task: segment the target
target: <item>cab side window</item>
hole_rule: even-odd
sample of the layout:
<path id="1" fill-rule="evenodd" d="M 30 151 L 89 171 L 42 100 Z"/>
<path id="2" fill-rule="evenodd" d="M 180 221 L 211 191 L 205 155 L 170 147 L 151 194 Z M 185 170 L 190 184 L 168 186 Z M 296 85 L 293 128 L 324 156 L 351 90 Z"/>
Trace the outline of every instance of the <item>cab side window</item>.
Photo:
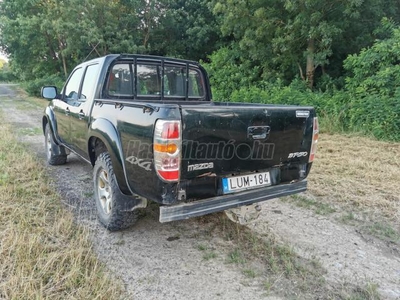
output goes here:
<path id="1" fill-rule="evenodd" d="M 186 97 L 186 89 L 188 86 L 188 97 L 191 98 L 196 99 L 204 97 L 205 95 L 204 85 L 202 77 L 199 71 L 194 69 L 189 69 L 189 76 L 187 80 L 186 75 L 186 66 L 170 66 L 166 65 L 164 69 L 164 97 Z M 188 85 L 185 84 L 188 83 Z"/>
<path id="2" fill-rule="evenodd" d="M 92 99 L 94 92 L 96 88 L 96 77 L 98 70 L 98 64 L 94 65 L 89 65 L 86 70 L 84 77 L 84 81 L 83 81 L 81 94 L 79 98 L 80 102 L 84 102 L 88 99 Z"/>
<path id="3" fill-rule="evenodd" d="M 202 81 L 202 78 L 198 70 L 194 70 L 193 69 L 189 70 L 189 82 L 188 87 L 189 85 L 188 96 L 191 97 L 200 98 L 205 96 L 204 85 Z"/>
<path id="4" fill-rule="evenodd" d="M 167 96 L 184 97 L 186 94 L 186 67 L 176 66 L 165 66 L 164 71 L 164 95 Z"/>
<path id="5" fill-rule="evenodd" d="M 156 65 L 151 65 L 137 64 L 137 95 L 142 96 L 161 95 L 161 67 Z"/>
<path id="6" fill-rule="evenodd" d="M 79 68 L 74 71 L 64 89 L 64 101 L 65 101 L 72 104 L 77 101 L 79 100 L 78 95 L 81 81 L 83 73 L 83 69 Z"/>
<path id="7" fill-rule="evenodd" d="M 133 77 L 131 64 L 124 63 L 114 64 L 109 77 L 108 88 L 108 94 L 111 96 L 128 96 L 133 97 Z"/>

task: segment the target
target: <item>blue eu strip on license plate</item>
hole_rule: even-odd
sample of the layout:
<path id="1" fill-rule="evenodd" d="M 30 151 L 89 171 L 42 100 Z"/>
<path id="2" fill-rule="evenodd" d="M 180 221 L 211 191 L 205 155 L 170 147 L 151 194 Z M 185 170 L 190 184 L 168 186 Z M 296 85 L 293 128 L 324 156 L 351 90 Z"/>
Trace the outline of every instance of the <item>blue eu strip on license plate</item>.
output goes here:
<path id="1" fill-rule="evenodd" d="M 271 185 L 270 172 L 264 172 L 262 173 L 254 173 L 246 175 L 224 178 L 222 179 L 223 191 L 224 194 L 229 193 L 233 193 L 233 192 L 245 190 L 259 187 Z"/>

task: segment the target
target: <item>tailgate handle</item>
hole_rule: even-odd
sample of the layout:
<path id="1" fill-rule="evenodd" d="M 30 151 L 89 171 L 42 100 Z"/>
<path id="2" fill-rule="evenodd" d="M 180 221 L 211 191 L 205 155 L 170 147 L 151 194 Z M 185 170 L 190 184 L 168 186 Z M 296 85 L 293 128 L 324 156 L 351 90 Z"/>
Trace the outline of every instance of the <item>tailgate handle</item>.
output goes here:
<path id="1" fill-rule="evenodd" d="M 255 140 L 264 139 L 268 138 L 268 136 L 270 132 L 270 126 L 249 126 L 247 132 L 247 137 Z"/>

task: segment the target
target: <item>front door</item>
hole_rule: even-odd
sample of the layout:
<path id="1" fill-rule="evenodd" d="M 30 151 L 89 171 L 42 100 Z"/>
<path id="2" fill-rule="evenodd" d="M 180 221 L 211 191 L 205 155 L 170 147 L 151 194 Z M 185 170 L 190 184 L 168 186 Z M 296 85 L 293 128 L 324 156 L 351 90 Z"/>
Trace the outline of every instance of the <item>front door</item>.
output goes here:
<path id="1" fill-rule="evenodd" d="M 69 147 L 72 143 L 71 119 L 72 109 L 79 103 L 79 99 L 78 95 L 83 73 L 83 68 L 79 68 L 74 70 L 68 80 L 66 85 L 63 90 L 62 96 L 62 100 L 55 102 L 54 112 L 56 116 L 59 137 L 64 144 Z"/>

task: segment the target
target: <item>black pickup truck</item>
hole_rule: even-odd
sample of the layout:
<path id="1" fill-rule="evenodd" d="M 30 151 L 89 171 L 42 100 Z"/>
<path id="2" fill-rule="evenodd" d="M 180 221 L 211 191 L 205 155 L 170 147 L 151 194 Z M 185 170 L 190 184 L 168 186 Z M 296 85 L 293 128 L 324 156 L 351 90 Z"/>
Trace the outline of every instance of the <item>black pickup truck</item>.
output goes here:
<path id="1" fill-rule="evenodd" d="M 48 164 L 55 165 L 66 163 L 68 154 L 72 151 L 93 166 L 94 193 L 100 222 L 111 231 L 129 227 L 137 218 L 138 209 L 146 207 L 148 199 L 160 204 L 160 223 L 193 217 L 253 204 L 270 199 L 306 191 L 307 185 L 306 179 L 314 159 L 318 137 L 318 120 L 313 107 L 286 106 L 221 102 L 213 102 L 208 77 L 204 69 L 196 62 L 170 58 L 141 55 L 118 55 L 114 54 L 85 62 L 74 68 L 60 94 L 54 86 L 42 87 L 42 97 L 51 100 L 45 111 L 42 121 Z"/>

